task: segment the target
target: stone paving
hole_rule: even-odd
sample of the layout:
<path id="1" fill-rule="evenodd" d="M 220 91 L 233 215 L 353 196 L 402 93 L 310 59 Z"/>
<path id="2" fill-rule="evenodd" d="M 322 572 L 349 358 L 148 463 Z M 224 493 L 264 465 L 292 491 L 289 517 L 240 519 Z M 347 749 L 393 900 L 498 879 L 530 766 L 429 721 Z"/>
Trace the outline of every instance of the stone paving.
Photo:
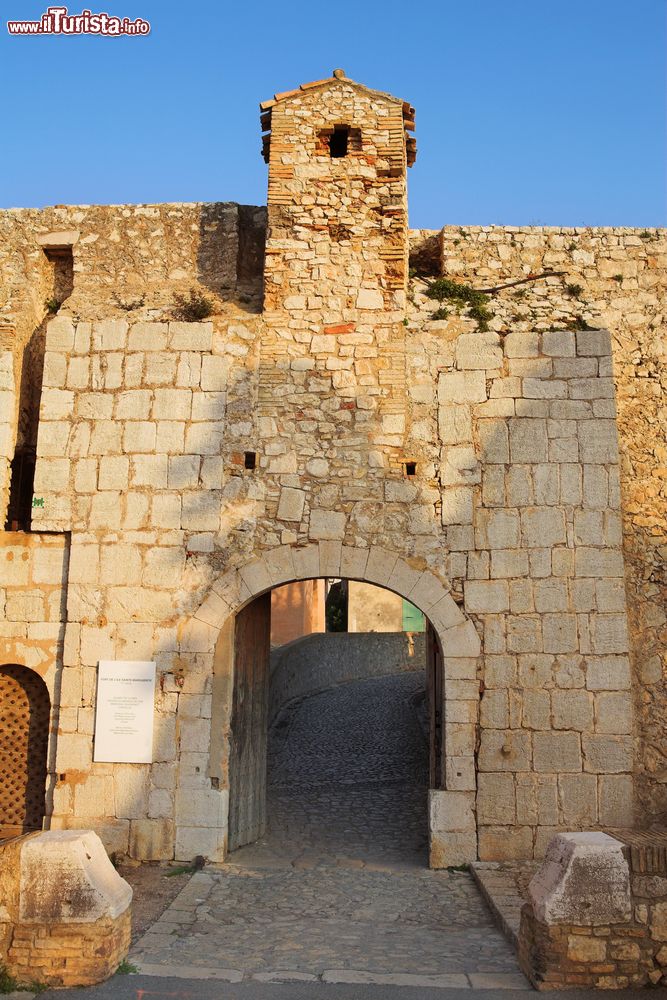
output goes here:
<path id="1" fill-rule="evenodd" d="M 477 861 L 471 867 L 473 877 L 497 922 L 502 928 L 509 941 L 517 948 L 522 906 L 528 897 L 528 886 L 532 878 L 541 866 L 541 862 L 536 861 L 482 862 Z"/>
<path id="2" fill-rule="evenodd" d="M 510 947 L 495 925 L 471 877 L 467 873 L 427 870 L 427 743 L 425 738 L 423 677 L 417 673 L 347 684 L 289 706 L 277 719 L 269 736 L 268 831 L 259 843 L 235 851 L 226 864 L 197 873 L 161 917 L 137 944 L 131 958 L 144 973 L 206 977 L 239 981 L 252 978 L 267 981 L 303 980 L 453 987 L 527 988 Z"/>

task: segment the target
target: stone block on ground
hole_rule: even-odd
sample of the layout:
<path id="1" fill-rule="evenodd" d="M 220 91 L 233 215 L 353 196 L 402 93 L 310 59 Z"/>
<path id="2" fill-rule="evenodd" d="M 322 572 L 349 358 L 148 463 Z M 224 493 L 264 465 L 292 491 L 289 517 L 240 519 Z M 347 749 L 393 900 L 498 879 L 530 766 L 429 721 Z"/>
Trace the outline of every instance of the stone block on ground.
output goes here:
<path id="1" fill-rule="evenodd" d="M 631 914 L 630 875 L 620 842 L 602 832 L 561 833 L 550 842 L 543 866 L 530 882 L 529 895 L 537 920 L 550 924 L 559 923 L 592 926 L 629 921 Z"/>

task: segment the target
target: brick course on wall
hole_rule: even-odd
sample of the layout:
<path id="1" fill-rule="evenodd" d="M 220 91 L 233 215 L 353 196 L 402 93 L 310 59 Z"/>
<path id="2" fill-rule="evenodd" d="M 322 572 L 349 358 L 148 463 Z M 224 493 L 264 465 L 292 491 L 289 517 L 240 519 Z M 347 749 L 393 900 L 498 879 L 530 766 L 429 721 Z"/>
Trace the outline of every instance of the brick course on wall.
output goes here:
<path id="1" fill-rule="evenodd" d="M 610 885 L 603 870 L 591 891 L 598 893 L 598 907 L 580 906 L 577 919 L 547 918 L 537 914 L 533 901 L 527 901 L 522 908 L 518 942 L 519 960 L 523 970 L 537 989 L 613 989 L 665 985 L 667 978 L 667 882 L 665 878 L 665 835 L 659 830 L 643 834 L 615 829 L 614 833 L 625 843 L 623 850 L 627 865 L 627 911 L 610 915 L 609 910 L 623 898 L 616 887 Z M 575 875 L 569 882 L 570 899 L 581 902 L 592 888 Z"/>
<path id="2" fill-rule="evenodd" d="M 60 717 L 52 823 L 100 828 L 110 848 L 148 858 L 215 856 L 224 840 L 225 780 L 209 749 L 215 711 L 216 640 L 227 615 L 275 582 L 342 575 L 388 586 L 420 607 L 451 644 L 445 654 L 446 786 L 433 801 L 432 816 L 445 836 L 439 861 L 451 864 L 450 848 L 488 858 L 540 855 L 555 829 L 631 824 L 635 790 L 644 816 L 663 814 L 662 666 L 664 615 L 659 578 L 665 527 L 659 323 L 664 309 L 665 237 L 658 231 L 465 228 L 411 234 L 413 264 L 483 289 L 547 271 L 565 272 L 493 294 L 487 332 L 464 314 L 434 319 L 427 278 L 407 271 L 405 103 L 338 78 L 271 103 L 265 310 L 260 315 L 256 249 L 262 244 L 264 211 L 233 206 L 121 206 L 0 212 L 1 265 L 13 292 L 0 308 L 18 372 L 21 348 L 44 319 L 42 257 L 35 235 L 74 228 L 74 291 L 48 325 L 40 415 L 32 546 L 50 545 L 51 531 L 70 537 L 63 653 L 53 648 L 49 668 L 60 677 Z M 92 735 L 97 660 L 155 659 L 158 669 L 153 765 L 92 764 Z M 215 311 L 205 323 L 174 319 L 174 297 L 196 284 L 210 293 Z M 362 131 L 348 158 L 330 159 L 322 132 L 344 120 Z M 468 639 L 459 646 L 451 630 L 476 629 L 483 656 Z M 635 656 L 630 674 L 625 575 Z M 7 417 L 7 459 L 17 424 Z M 240 579 L 234 600 L 223 580 Z M 213 729 L 227 733 L 224 710 Z"/>

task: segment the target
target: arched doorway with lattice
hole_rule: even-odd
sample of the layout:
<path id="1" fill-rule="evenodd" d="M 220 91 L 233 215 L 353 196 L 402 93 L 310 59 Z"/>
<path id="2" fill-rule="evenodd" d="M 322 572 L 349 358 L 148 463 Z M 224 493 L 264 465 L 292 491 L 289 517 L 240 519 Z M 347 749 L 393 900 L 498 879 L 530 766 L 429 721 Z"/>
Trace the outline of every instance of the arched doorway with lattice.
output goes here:
<path id="1" fill-rule="evenodd" d="M 50 700 L 47 686 L 37 673 L 19 664 L 0 664 L 0 839 L 42 829 L 45 810 L 45 794 L 50 714 Z"/>

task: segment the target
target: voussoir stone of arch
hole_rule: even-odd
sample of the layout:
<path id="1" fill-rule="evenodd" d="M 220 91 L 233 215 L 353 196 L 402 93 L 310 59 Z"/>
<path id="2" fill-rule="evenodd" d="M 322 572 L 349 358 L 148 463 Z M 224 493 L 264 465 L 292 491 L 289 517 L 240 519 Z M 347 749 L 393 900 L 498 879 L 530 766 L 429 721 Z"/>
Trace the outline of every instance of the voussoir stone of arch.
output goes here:
<path id="1" fill-rule="evenodd" d="M 208 594 L 206 598 L 197 611 L 195 617 L 206 624 L 217 627 L 232 613 L 232 609 L 227 601 L 224 600 L 213 588 Z"/>
<path id="2" fill-rule="evenodd" d="M 286 544 L 270 551 L 264 556 L 264 560 L 271 578 L 274 586 L 293 580 L 295 575 L 295 570 L 292 555 L 292 548 Z"/>
<path id="3" fill-rule="evenodd" d="M 256 596 L 272 588 L 273 585 L 269 571 L 264 558 L 258 558 L 246 564 L 240 568 L 238 572 L 240 577 L 245 584 L 247 588 L 251 598 Z"/>
<path id="4" fill-rule="evenodd" d="M 365 579 L 370 582 L 380 585 L 386 585 L 398 560 L 398 555 L 379 546 L 371 546 L 365 570 Z"/>
<path id="5" fill-rule="evenodd" d="M 433 607 L 448 594 L 448 590 L 443 584 L 434 574 L 427 570 L 422 572 L 417 583 L 409 595 L 409 600 L 428 615 L 430 609 Z"/>
<path id="6" fill-rule="evenodd" d="M 463 623 L 466 621 L 465 616 L 450 594 L 446 594 L 440 601 L 429 610 L 429 619 L 434 627 L 439 631 L 443 631 Z"/>
<path id="7" fill-rule="evenodd" d="M 230 610 L 236 610 L 247 600 L 252 596 L 247 587 L 239 575 L 237 570 L 233 569 L 226 572 L 212 584 L 212 589 L 225 603 L 229 605 Z"/>
<path id="8" fill-rule="evenodd" d="M 475 628 L 471 621 L 467 620 L 460 624 L 452 627 L 440 633 L 445 658 L 456 658 L 460 657 L 475 658 L 480 655 L 481 647 L 480 640 Z"/>
<path id="9" fill-rule="evenodd" d="M 529 895 L 537 920 L 547 924 L 571 924 L 583 926 L 600 926 L 629 921 L 632 913 L 629 868 L 622 849 L 622 844 L 614 838 L 601 832 L 562 833 L 550 841 L 543 864 L 529 884 Z"/>
<path id="10" fill-rule="evenodd" d="M 26 841 L 21 851 L 19 917 L 26 922 L 73 923 L 91 923 L 103 917 L 118 918 L 129 906 L 132 899 L 132 889 L 113 867 L 99 837 L 93 831 L 55 830 L 40 833 Z"/>
<path id="11" fill-rule="evenodd" d="M 293 562 L 297 580 L 302 579 L 316 578 L 320 576 L 320 554 L 318 545 L 314 544 L 310 544 L 306 546 L 295 548 L 293 551 Z"/>
<path id="12" fill-rule="evenodd" d="M 321 540 L 318 545 L 319 551 L 319 564 L 320 570 L 318 575 L 324 577 L 341 577 L 341 566 L 342 544 L 340 541 L 332 540 Z"/>

